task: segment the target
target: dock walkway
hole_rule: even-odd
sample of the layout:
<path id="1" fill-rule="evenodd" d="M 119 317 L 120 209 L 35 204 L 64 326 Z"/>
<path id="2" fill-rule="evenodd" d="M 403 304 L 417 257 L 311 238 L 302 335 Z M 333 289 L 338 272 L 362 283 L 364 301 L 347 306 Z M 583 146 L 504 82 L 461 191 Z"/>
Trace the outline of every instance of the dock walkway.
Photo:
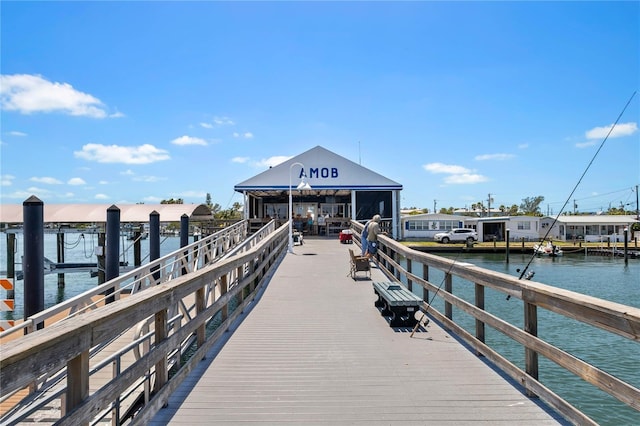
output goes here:
<path id="1" fill-rule="evenodd" d="M 241 423 L 325 425 L 348 424 L 375 425 L 512 424 L 527 425 L 566 424 L 560 417 L 544 408 L 539 401 L 529 398 L 510 381 L 489 366 L 433 321 L 410 337 L 410 329 L 391 328 L 374 305 L 376 299 L 371 282 L 388 280 L 377 267 L 372 270 L 372 280 L 361 277 L 354 281 L 349 275 L 349 248 L 359 250 L 359 246 L 339 243 L 337 239 L 307 238 L 304 245 L 295 247 L 295 254 L 287 254 L 254 306 L 244 313 L 228 333 L 227 343 L 214 348 L 170 398 L 168 405 L 155 416 L 152 425 L 237 424 Z"/>

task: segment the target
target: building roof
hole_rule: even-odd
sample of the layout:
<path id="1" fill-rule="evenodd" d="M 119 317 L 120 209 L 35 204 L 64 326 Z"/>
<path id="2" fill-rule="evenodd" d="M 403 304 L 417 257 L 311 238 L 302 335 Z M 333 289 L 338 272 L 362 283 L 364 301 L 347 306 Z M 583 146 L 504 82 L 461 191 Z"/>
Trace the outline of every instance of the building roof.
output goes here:
<path id="1" fill-rule="evenodd" d="M 204 204 L 125 204 L 115 206 L 120 209 L 120 222 L 125 223 L 144 223 L 149 221 L 149 215 L 154 211 L 158 213 L 161 222 L 179 222 L 185 213 L 191 220 L 209 220 L 213 218 L 211 210 Z M 43 211 L 44 223 L 106 223 L 107 211 L 113 205 L 105 204 L 43 204 Z M 23 222 L 23 204 L 2 204 L 0 208 L 0 223 L 7 224 L 18 224 Z"/>
<path id="2" fill-rule="evenodd" d="M 238 192 L 248 191 L 260 196 L 277 195 L 289 190 L 290 184 L 294 189 L 300 182 L 301 166 L 295 163 L 303 164 L 307 182 L 311 185 L 310 193 L 321 195 L 347 195 L 353 190 L 402 190 L 402 185 L 332 152 L 320 146 L 317 146 L 305 152 L 265 171 L 245 181 L 235 185 L 234 190 Z"/>
<path id="3" fill-rule="evenodd" d="M 567 224 L 571 223 L 572 224 L 631 224 L 638 221 L 635 215 L 562 215 L 557 217 L 557 222 Z M 541 219 L 553 221 L 556 217 L 547 216 Z"/>
<path id="4" fill-rule="evenodd" d="M 404 221 L 411 220 L 432 220 L 430 221 L 439 220 L 446 220 L 459 221 L 463 221 L 463 217 L 457 215 L 453 215 L 438 213 L 421 213 L 423 214 L 403 215 L 400 219 Z"/>

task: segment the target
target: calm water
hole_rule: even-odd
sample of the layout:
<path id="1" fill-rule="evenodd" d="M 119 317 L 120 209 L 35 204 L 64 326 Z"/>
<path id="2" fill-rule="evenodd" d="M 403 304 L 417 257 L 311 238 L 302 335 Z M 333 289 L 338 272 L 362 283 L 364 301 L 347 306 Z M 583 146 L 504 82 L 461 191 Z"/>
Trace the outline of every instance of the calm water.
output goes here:
<path id="1" fill-rule="evenodd" d="M 627 267 L 622 258 L 588 257 L 581 255 L 566 255 L 560 258 L 535 258 L 528 269 L 535 272 L 534 281 L 640 308 L 640 259 L 630 259 Z M 539 336 L 568 352 L 640 388 L 640 344 L 573 321 L 552 313 L 538 309 Z M 543 383 L 602 425 L 640 425 L 640 413 L 569 374 L 540 356 L 540 378 Z M 56 274 L 45 275 L 45 308 L 97 286 L 97 278 L 91 278 L 88 272 L 66 273 L 66 287 L 58 290 Z M 522 269 L 531 258 L 527 255 L 510 255 L 510 263 L 506 264 L 503 254 L 458 255 L 457 261 L 471 263 L 481 267 L 517 276 L 517 268 Z M 485 291 L 485 309 L 522 328 L 523 320 L 523 303 L 515 299 L 506 300 L 504 294 L 489 289 Z M 68 234 L 65 243 L 65 261 L 70 262 L 95 262 L 95 249 L 98 240 L 96 234 Z M 524 368 L 524 350 L 501 334 L 487 327 L 486 340 L 488 344 L 520 367 Z M 454 280 L 454 292 L 470 302 L 474 299 L 474 286 L 463 280 Z M 161 237 L 161 257 L 179 249 L 179 237 Z M 52 234 L 45 234 L 45 257 L 56 261 L 56 237 Z M 18 281 L 15 296 L 16 308 L 13 317 L 22 318 L 23 298 L 22 281 Z M 122 260 L 133 264 L 132 242 L 124 239 L 121 243 Z M 475 321 L 454 309 L 454 319 L 472 332 Z M 6 235 L 0 232 L 0 270 L 6 271 Z M 443 274 L 431 269 L 430 281 L 437 285 L 441 285 Z M 23 251 L 22 234 L 17 234 L 17 263 Z M 149 244 L 147 239 L 142 244 L 142 259 L 147 257 Z M 442 311 L 444 305 L 436 298 L 433 306 Z M 5 298 L 4 292 L 0 291 L 0 298 Z M 16 270 L 22 270 L 21 265 L 16 265 Z M 457 255 L 446 255 L 453 259 Z M 7 313 L 0 313 L 5 319 Z"/>
<path id="2" fill-rule="evenodd" d="M 534 281 L 615 302 L 640 308 L 640 259 L 630 259 L 626 267 L 622 258 L 614 258 L 578 255 L 573 254 L 558 258 L 534 258 L 528 270 L 535 272 Z M 640 388 L 640 344 L 550 312 L 538 309 L 538 333 L 541 338 L 617 377 Z M 561 369 L 544 357 L 540 357 L 540 380 L 551 389 L 602 425 L 640 425 L 640 413 Z M 518 269 L 522 270 L 531 259 L 530 255 L 511 255 L 509 265 L 505 261 L 505 254 L 475 254 L 458 256 L 456 261 L 472 263 L 477 266 L 519 277 Z M 507 300 L 504 294 L 488 289 L 485 293 L 485 309 L 515 325 L 523 327 L 523 303 L 515 299 Z M 524 350 L 498 332 L 487 327 L 486 340 L 488 344 L 520 367 L 524 368 Z M 474 286 L 463 280 L 453 280 L 454 292 L 470 302 L 474 300 Z M 454 309 L 454 318 L 469 331 L 474 332 L 475 323 L 470 317 Z M 441 285 L 443 274 L 430 270 L 430 281 L 437 285 Z M 432 305 L 443 312 L 443 305 L 437 297 Z M 457 255 L 446 255 L 451 259 Z"/>
<path id="3" fill-rule="evenodd" d="M 45 309 L 84 292 L 98 285 L 98 277 L 90 277 L 89 271 L 65 273 L 65 287 L 58 290 L 58 281 L 57 274 L 45 274 Z M 97 245 L 97 234 L 70 234 L 65 236 L 65 262 L 72 263 L 96 263 L 95 249 Z M 16 281 L 15 296 L 15 309 L 13 313 L 13 319 L 21 319 L 24 311 L 23 281 Z M 56 234 L 44 234 L 44 257 L 57 263 L 56 242 Z M 180 237 L 161 237 L 161 257 L 170 253 L 180 248 Z M 123 237 L 121 241 L 121 261 L 126 261 L 130 265 L 134 265 L 133 250 L 133 242 Z M 0 270 L 5 278 L 7 268 L 6 261 L 7 257 L 6 248 L 7 242 L 5 233 L 0 233 Z M 16 271 L 22 270 L 21 259 L 24 247 L 23 234 L 16 234 Z M 143 240 L 141 246 L 143 263 L 148 262 L 149 240 Z M 0 319 L 12 319 L 8 313 L 0 311 Z M 5 292 L 0 289 L 0 298 L 5 298 Z"/>

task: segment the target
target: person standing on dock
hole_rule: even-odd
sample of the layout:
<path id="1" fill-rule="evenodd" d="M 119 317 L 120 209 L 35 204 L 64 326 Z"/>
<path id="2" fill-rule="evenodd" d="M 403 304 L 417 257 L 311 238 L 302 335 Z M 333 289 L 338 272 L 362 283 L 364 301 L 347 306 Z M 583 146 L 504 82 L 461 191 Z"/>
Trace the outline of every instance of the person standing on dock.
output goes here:
<path id="1" fill-rule="evenodd" d="M 364 227 L 361 236 L 361 256 L 365 256 L 367 252 L 367 243 L 368 231 L 368 227 L 371 222 L 371 219 L 364 224 Z"/>
<path id="2" fill-rule="evenodd" d="M 380 229 L 379 223 L 381 219 L 381 215 L 375 214 L 366 228 L 367 232 L 367 249 L 365 255 L 367 258 L 371 258 L 372 256 L 376 254 L 378 246 L 378 235 L 382 233 Z"/>

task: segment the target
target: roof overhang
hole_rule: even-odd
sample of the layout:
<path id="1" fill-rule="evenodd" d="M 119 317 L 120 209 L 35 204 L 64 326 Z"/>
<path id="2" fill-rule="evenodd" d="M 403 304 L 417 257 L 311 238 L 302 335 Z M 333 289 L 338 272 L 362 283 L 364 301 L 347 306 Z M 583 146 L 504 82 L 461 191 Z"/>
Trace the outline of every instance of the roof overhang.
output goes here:
<path id="1" fill-rule="evenodd" d="M 301 191 L 302 194 L 314 196 L 335 195 L 349 195 L 354 191 L 389 191 L 402 190 L 402 185 L 321 147 L 318 146 L 307 151 L 234 186 L 235 191 L 250 194 L 257 197 L 277 197 L 288 194 L 291 187 L 294 192 L 302 176 L 305 176 L 312 189 Z"/>
<path id="2" fill-rule="evenodd" d="M 115 205 L 120 211 L 120 222 L 125 223 L 148 223 L 150 215 L 154 211 L 159 214 L 160 222 L 176 222 L 181 220 L 182 216 L 186 214 L 190 221 L 204 221 L 214 219 L 209 207 L 204 204 L 126 204 L 124 205 Z M 43 223 L 106 223 L 107 210 L 113 206 L 108 204 L 43 204 Z M 7 224 L 18 224 L 23 223 L 24 206 L 20 204 L 12 204 L 0 206 L 0 223 Z"/>

